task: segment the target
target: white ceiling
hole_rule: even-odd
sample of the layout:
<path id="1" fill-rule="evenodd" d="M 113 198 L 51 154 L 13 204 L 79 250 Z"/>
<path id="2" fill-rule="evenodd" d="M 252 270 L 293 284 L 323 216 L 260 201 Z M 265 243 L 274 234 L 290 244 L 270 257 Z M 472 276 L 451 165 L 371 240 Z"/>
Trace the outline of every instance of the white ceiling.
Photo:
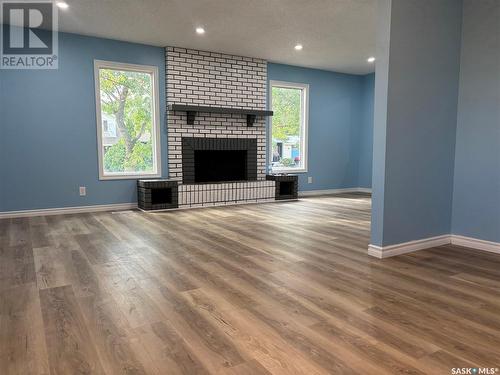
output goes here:
<path id="1" fill-rule="evenodd" d="M 366 59 L 375 53 L 375 0 L 66 0 L 70 9 L 59 11 L 59 27 L 60 31 L 96 36 L 160 46 L 176 46 L 263 58 L 269 61 L 356 74 L 366 74 L 374 71 L 374 65 L 367 63 Z M 196 26 L 203 26 L 207 32 L 201 36 L 195 33 Z M 304 47 L 302 51 L 294 51 L 294 45 L 300 42 Z"/>

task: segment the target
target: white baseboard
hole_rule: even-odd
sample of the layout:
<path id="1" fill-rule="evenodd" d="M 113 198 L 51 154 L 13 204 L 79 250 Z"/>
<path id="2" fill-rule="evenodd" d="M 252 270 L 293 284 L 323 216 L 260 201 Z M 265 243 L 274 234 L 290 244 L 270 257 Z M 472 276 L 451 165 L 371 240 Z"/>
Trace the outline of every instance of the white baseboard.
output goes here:
<path id="1" fill-rule="evenodd" d="M 315 196 L 322 195 L 327 195 L 345 193 L 371 193 L 371 189 L 369 188 L 365 188 L 357 187 L 355 188 L 349 188 L 333 189 L 319 190 L 299 191 L 298 193 L 299 197 Z"/>
<path id="2" fill-rule="evenodd" d="M 359 187 L 357 189 L 356 187 L 356 192 L 365 193 L 371 194 L 372 193 L 372 189 L 371 188 L 367 188 Z"/>
<path id="3" fill-rule="evenodd" d="M 484 251 L 500 254 L 500 243 L 496 242 L 487 241 L 479 239 L 457 235 L 451 235 L 451 244 L 459 246 L 462 246 Z"/>
<path id="4" fill-rule="evenodd" d="M 449 244 L 466 247 L 476 250 L 485 251 L 500 254 L 500 243 L 496 242 L 487 241 L 479 239 L 457 235 L 443 235 L 441 236 L 433 237 L 414 241 L 382 247 L 370 244 L 368 248 L 368 254 L 381 259 L 434 247 Z"/>
<path id="5" fill-rule="evenodd" d="M 114 211 L 127 210 L 137 208 L 137 203 L 123 203 L 119 204 L 99 205 L 83 206 L 71 207 L 30 210 L 0 212 L 0 219 L 12 218 L 27 217 L 40 216 L 53 215 L 70 214 L 91 212 L 108 211 Z"/>
<path id="6" fill-rule="evenodd" d="M 394 256 L 408 253 L 428 248 L 449 244 L 451 243 L 450 235 L 443 235 L 424 239 L 416 240 L 398 244 L 387 246 L 382 247 L 370 244 L 368 248 L 368 254 L 381 259 Z"/>

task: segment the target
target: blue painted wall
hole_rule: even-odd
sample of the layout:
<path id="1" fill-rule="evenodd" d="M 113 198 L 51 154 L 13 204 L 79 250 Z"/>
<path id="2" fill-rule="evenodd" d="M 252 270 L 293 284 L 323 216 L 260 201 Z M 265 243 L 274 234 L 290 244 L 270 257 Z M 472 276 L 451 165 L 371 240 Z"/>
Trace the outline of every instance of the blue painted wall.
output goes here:
<path id="1" fill-rule="evenodd" d="M 165 114 L 165 61 L 163 48 L 70 34 L 59 33 L 59 70 L 0 71 L 0 211 L 8 211 L 136 202 L 135 180 L 98 181 L 98 171 L 93 65 L 94 59 L 158 66 L 160 77 L 160 111 Z M 269 79 L 310 83 L 309 158 L 309 173 L 300 176 L 300 190 L 308 190 L 371 186 L 366 176 L 371 167 L 371 109 L 373 98 L 373 75 L 365 77 L 269 63 Z M 163 176 L 167 177 L 167 156 L 165 118 L 161 117 L 161 132 Z M 79 197 L 78 186 L 87 186 L 87 197 Z M 307 184 L 307 176 L 313 176 L 314 184 Z"/>
<path id="2" fill-rule="evenodd" d="M 268 63 L 268 80 L 274 80 L 309 84 L 308 168 L 308 172 L 299 174 L 299 191 L 360 187 L 371 187 L 371 178 L 366 178 L 366 174 L 371 175 L 371 131 L 373 120 L 372 110 L 373 94 L 373 75 L 363 76 L 345 74 L 280 64 Z M 313 177 L 313 183 L 309 185 L 307 181 L 308 176 Z"/>
<path id="3" fill-rule="evenodd" d="M 461 22 L 462 2 L 454 0 L 400 0 L 396 1 L 382 0 L 379 5 L 382 12 L 378 22 L 382 31 L 390 25 L 389 36 L 379 35 L 377 55 L 377 96 L 386 93 L 386 102 L 381 98 L 377 97 L 375 120 L 373 181 L 374 197 L 372 217 L 372 245 L 386 246 L 451 233 L 451 223 L 455 140 L 457 117 L 458 83 L 460 62 Z"/>
<path id="4" fill-rule="evenodd" d="M 3 107 L 4 109 L 3 100 L 3 73 L 0 69 L 0 212 L 5 211 L 5 205 L 6 195 L 5 190 L 6 180 L 6 170 L 8 161 L 6 152 L 5 151 L 5 123 L 4 119 L 5 117 Z"/>
<path id="5" fill-rule="evenodd" d="M 165 61 L 163 48 L 61 33 L 59 37 L 59 70 L 0 70 L 0 142 L 1 168 L 0 210 L 4 211 L 103 204 L 136 202 L 135 180 L 98 181 L 98 172 L 93 62 L 97 59 L 139 64 L 156 65 L 159 70 L 160 113 L 165 113 Z M 166 135 L 165 120 L 161 118 L 161 129 L 163 175 L 167 175 Z M 78 186 L 87 186 L 87 197 L 79 197 Z"/>
<path id="6" fill-rule="evenodd" d="M 358 178 L 358 187 L 368 188 L 372 188 L 372 172 L 373 150 L 373 133 L 374 111 L 374 96 L 375 74 L 370 74 L 362 77 L 361 119 L 360 124 L 359 140 L 360 144 L 359 149 Z"/>
<path id="7" fill-rule="evenodd" d="M 456 234 L 500 243 L 500 69 L 500 42 L 499 35 L 500 3 L 496 0 L 464 0 L 461 65 L 455 167 L 452 232 Z"/>
<path id="8" fill-rule="evenodd" d="M 389 71 L 390 37 L 390 18 L 392 2 L 380 0 L 377 4 L 376 63 L 374 113 L 373 148 L 372 181 L 372 199 L 371 222 L 371 244 L 379 246 L 383 245 L 384 214 L 385 174 L 386 142 Z"/>

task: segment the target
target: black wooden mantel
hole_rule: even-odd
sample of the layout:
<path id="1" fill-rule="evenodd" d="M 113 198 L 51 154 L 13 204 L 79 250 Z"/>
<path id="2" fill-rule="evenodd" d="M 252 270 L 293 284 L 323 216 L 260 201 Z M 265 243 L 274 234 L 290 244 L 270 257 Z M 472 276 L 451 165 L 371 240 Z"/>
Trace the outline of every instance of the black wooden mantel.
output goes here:
<path id="1" fill-rule="evenodd" d="M 187 123 L 193 126 L 196 115 L 200 112 L 208 113 L 237 114 L 246 115 L 247 121 L 247 126 L 250 127 L 255 123 L 256 116 L 265 116 L 265 117 L 273 115 L 273 111 L 264 110 L 246 109 L 240 108 L 220 107 L 187 105 L 179 104 L 172 104 L 168 105 L 168 111 L 177 111 L 186 112 L 187 116 Z"/>

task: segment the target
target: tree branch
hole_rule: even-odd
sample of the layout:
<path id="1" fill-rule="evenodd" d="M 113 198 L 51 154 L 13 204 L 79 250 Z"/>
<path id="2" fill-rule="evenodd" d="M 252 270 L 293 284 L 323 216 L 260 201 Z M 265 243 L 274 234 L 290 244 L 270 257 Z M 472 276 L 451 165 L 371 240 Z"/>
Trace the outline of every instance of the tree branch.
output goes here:
<path id="1" fill-rule="evenodd" d="M 143 122 L 141 126 L 141 128 L 137 135 L 136 136 L 133 141 L 134 145 L 135 145 L 135 144 L 142 136 L 145 130 L 146 124 L 146 122 Z"/>

